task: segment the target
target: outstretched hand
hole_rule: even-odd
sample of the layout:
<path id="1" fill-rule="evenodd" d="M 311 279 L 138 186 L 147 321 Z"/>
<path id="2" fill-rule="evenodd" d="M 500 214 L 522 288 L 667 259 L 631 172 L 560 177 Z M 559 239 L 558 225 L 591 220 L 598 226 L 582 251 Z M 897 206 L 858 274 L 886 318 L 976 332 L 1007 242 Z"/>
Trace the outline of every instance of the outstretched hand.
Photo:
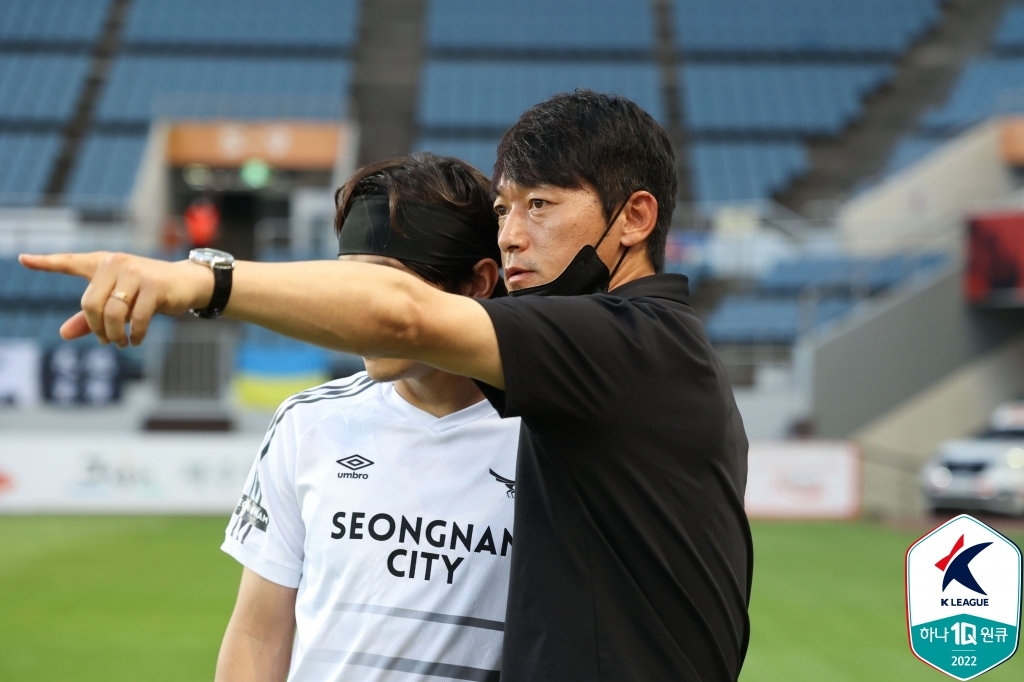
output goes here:
<path id="1" fill-rule="evenodd" d="M 214 280 L 212 270 L 188 261 L 168 262 L 120 253 L 94 252 L 81 254 L 21 255 L 18 262 L 31 269 L 73 275 L 87 279 L 89 284 L 81 300 L 82 310 L 67 320 L 60 328 L 61 337 L 71 340 L 94 332 L 102 343 L 113 343 L 122 348 L 130 344 L 138 345 L 145 337 L 154 314 L 179 315 L 192 308 L 205 308 L 212 295 Z M 125 325 L 130 324 L 130 331 L 126 334 Z"/>

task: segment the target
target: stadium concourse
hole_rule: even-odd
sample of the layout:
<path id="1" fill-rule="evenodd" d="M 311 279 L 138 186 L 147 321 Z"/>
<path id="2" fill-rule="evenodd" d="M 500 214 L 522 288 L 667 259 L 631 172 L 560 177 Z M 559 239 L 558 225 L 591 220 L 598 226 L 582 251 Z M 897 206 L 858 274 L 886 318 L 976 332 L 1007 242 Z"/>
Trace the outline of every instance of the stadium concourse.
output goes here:
<path id="1" fill-rule="evenodd" d="M 216 650 L 237 572 L 214 555 L 218 523 L 233 507 L 273 409 L 294 392 L 362 370 L 362 360 L 230 321 L 161 318 L 142 347 L 119 350 L 85 339 L 64 343 L 58 325 L 77 309 L 85 283 L 22 269 L 15 260 L 20 251 L 121 250 L 178 260 L 193 246 L 215 246 L 244 259 L 280 261 L 335 258 L 333 192 L 357 166 L 418 150 L 456 156 L 490 174 L 500 137 L 525 109 L 556 93 L 583 87 L 628 96 L 664 125 L 674 144 L 681 183 L 665 268 L 689 276 L 692 302 L 730 376 L 751 444 L 747 500 L 766 586 L 785 594 L 802 588 L 785 552 L 833 533 L 871 557 L 900 544 L 880 519 L 916 528 L 930 518 L 920 472 L 942 443 L 981 430 L 998 404 L 1024 394 L 1022 289 L 1024 205 L 1024 3 L 1009 0 L 130 0 L 0 0 L 0 516 L 0 543 L 19 546 L 0 561 L 0 679 L 74 679 L 52 654 L 50 626 L 27 625 L 25 613 L 43 608 L 32 595 L 56 579 L 38 568 L 52 556 L 99 573 L 98 559 L 72 541 L 78 533 L 127 556 L 138 541 L 154 563 L 177 551 L 219 588 L 201 646 L 174 649 L 205 661 Z M 780 597 L 758 597 L 755 582 L 754 635 L 745 679 L 883 679 L 812 637 L 806 620 Z M 140 641 L 139 668 L 177 680 L 210 672 L 178 672 L 154 644 Z M 34 520 L 33 514 L 219 515 L 216 521 L 168 518 Z M 891 574 L 878 573 L 862 589 L 898 600 Z M 828 558 L 846 545 L 799 556 L 857 580 Z M 128 657 L 131 646 L 97 637 L 89 646 Z M 916 672 L 886 648 L 891 676 Z M 868 613 L 864 628 L 891 628 L 887 615 Z M 885 644 L 864 636 L 851 646 L 867 654 Z M 779 526 L 779 518 L 821 520 L 822 525 Z M 73 656 L 106 665 L 85 647 Z M 832 593 L 822 585 L 811 585 L 823 604 Z M 1020 664 L 992 673 L 1010 680 Z M 161 608 L 173 613 L 175 598 L 163 595 Z M 784 623 L 774 635 L 765 621 Z M 167 532 L 166 548 L 152 537 Z"/>

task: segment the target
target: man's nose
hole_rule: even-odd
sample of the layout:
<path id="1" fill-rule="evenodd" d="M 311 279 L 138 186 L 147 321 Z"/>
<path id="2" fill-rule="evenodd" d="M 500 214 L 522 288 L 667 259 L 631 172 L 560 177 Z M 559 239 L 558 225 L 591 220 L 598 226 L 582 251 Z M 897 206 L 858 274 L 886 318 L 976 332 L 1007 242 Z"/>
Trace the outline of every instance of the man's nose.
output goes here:
<path id="1" fill-rule="evenodd" d="M 526 224 L 526 218 L 525 211 L 512 208 L 503 221 L 498 237 L 498 244 L 502 252 L 510 253 L 525 249 L 527 245 Z"/>

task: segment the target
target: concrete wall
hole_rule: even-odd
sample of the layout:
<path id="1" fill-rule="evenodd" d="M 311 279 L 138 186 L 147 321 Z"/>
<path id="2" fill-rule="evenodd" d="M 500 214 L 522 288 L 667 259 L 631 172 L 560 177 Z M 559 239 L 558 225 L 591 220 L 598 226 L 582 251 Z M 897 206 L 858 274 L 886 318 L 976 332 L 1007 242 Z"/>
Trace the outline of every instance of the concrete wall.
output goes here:
<path id="1" fill-rule="evenodd" d="M 956 370 L 858 431 L 854 436 L 864 455 L 864 512 L 872 516 L 920 516 L 926 509 L 919 481 L 921 467 L 942 441 L 978 431 L 986 425 L 992 412 L 1000 403 L 1024 393 L 1024 334 L 1020 334 L 991 351 Z"/>
<path id="2" fill-rule="evenodd" d="M 933 246 L 944 237 L 958 238 L 964 215 L 973 205 L 1002 198 L 1013 192 L 1013 178 L 1001 158 L 1001 130 L 999 121 L 992 120 L 972 128 L 930 154 L 925 159 L 886 179 L 882 183 L 850 200 L 840 209 L 837 219 L 847 249 L 852 252 L 883 253 L 919 246 Z"/>
<path id="3" fill-rule="evenodd" d="M 154 252 L 160 245 L 161 231 L 170 209 L 170 180 L 167 165 L 167 143 L 171 126 L 165 122 L 155 122 L 151 127 L 142 159 L 129 200 L 129 211 L 134 232 L 134 247 L 144 252 Z"/>
<path id="4" fill-rule="evenodd" d="M 844 439 L 955 370 L 1024 331 L 1024 310 L 978 310 L 967 307 L 963 300 L 960 268 L 952 268 L 934 278 L 905 287 L 888 298 L 849 318 L 838 327 L 805 340 L 802 345 L 811 344 L 811 350 L 798 348 L 796 356 L 810 358 L 811 418 L 818 436 Z"/>

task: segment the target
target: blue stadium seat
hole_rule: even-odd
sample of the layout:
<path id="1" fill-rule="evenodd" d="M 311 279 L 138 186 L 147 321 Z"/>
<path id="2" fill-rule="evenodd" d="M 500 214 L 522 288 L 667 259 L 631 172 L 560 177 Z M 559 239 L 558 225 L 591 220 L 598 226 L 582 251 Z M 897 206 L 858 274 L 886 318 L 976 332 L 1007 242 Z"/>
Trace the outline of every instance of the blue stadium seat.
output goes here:
<path id="1" fill-rule="evenodd" d="M 85 56 L 0 54 L 0 119 L 62 123 L 71 116 L 86 78 L 89 66 L 89 58 Z"/>
<path id="2" fill-rule="evenodd" d="M 159 115 L 206 118 L 221 116 L 252 118 L 340 118 L 347 105 L 351 67 L 348 62 L 340 59 L 231 58 L 217 57 L 204 58 L 130 55 L 121 57 L 114 65 L 98 108 L 97 119 L 102 122 L 144 123 Z"/>
<path id="3" fill-rule="evenodd" d="M 796 298 L 764 298 L 742 295 L 731 295 L 725 297 L 708 319 L 705 327 L 712 344 L 792 344 L 800 335 L 843 317 L 852 309 L 853 303 L 849 300 L 833 298 L 816 301 L 801 301 Z"/>
<path id="4" fill-rule="evenodd" d="M 698 65 L 685 66 L 682 94 L 687 127 L 695 132 L 793 133 L 823 135 L 837 135 L 861 113 L 861 99 L 893 77 L 893 68 L 887 65 Z"/>
<path id="5" fill-rule="evenodd" d="M 420 88 L 419 125 L 427 129 L 475 129 L 499 132 L 513 123 L 525 109 L 557 93 L 585 88 L 625 95 L 647 110 L 656 120 L 665 121 L 658 68 L 652 63 L 629 64 L 623 63 L 459 61 L 435 60 L 427 63 Z"/>
<path id="6" fill-rule="evenodd" d="M 655 34 L 651 3 L 647 0 L 519 0 L 515 3 L 504 0 L 435 0 L 428 4 L 426 39 L 428 47 L 435 49 L 503 51 L 530 51 L 612 53 L 620 52 L 653 53 Z"/>
<path id="7" fill-rule="evenodd" d="M 0 205 L 31 205 L 39 203 L 61 146 L 61 139 L 58 134 L 0 133 Z"/>
<path id="8" fill-rule="evenodd" d="M 998 51 L 1011 51 L 1018 52 L 1024 49 L 1024 4 L 1011 4 L 1006 9 L 1002 20 L 992 40 L 993 48 Z"/>
<path id="9" fill-rule="evenodd" d="M 685 52 L 737 54 L 773 54 L 898 55 L 939 20 L 938 0 L 676 0 L 673 4 L 675 33 L 678 45 Z"/>
<path id="10" fill-rule="evenodd" d="M 86 141 L 80 150 L 70 178 L 65 200 L 68 205 L 85 208 L 119 208 L 125 205 L 130 195 L 146 144 L 146 136 L 93 134 Z"/>
<path id="11" fill-rule="evenodd" d="M 29 270 L 23 267 L 14 258 L 0 258 L 0 309 L 9 309 L 19 307 L 35 311 L 45 308 L 63 308 L 76 309 L 86 286 L 86 281 L 76 278 Z"/>
<path id="12" fill-rule="evenodd" d="M 94 42 L 101 33 L 110 2 L 106 0 L 4 0 L 0 5 L 0 44 L 37 43 L 61 43 L 85 46 Z"/>
<path id="13" fill-rule="evenodd" d="M 912 255 L 898 254 L 879 258 L 845 256 L 811 257 L 779 262 L 759 283 L 759 292 L 771 294 L 797 294 L 807 289 L 814 289 L 820 292 L 845 295 L 861 293 L 872 294 L 897 286 L 919 274 L 933 271 L 949 263 L 948 255 L 940 253 L 926 253 Z"/>
<path id="14" fill-rule="evenodd" d="M 885 174 L 892 174 L 904 169 L 923 159 L 948 140 L 941 138 L 912 135 L 904 138 L 894 148 L 886 165 Z"/>
<path id="15" fill-rule="evenodd" d="M 761 143 L 757 142 L 719 143 L 700 142 L 689 145 L 689 154 L 693 187 L 697 200 L 705 204 L 752 201 L 766 199 L 782 189 L 809 169 L 809 161 L 805 148 L 800 143 Z"/>
<path id="16" fill-rule="evenodd" d="M 1024 111 L 1024 59 L 981 59 L 967 65 L 948 100 L 942 107 L 924 114 L 922 127 L 933 132 L 950 132 L 970 126 L 994 114 Z"/>
<path id="17" fill-rule="evenodd" d="M 228 46 L 257 46 L 311 48 L 347 48 L 353 45 L 357 36 L 359 7 L 357 0 L 133 0 L 123 39 L 127 45 Z"/>
<path id="18" fill-rule="evenodd" d="M 482 139 L 462 139 L 425 137 L 419 139 L 414 146 L 414 151 L 429 151 L 440 156 L 451 156 L 462 160 L 475 167 L 489 177 L 492 173 L 496 155 L 496 149 L 499 142 L 498 138 Z"/>

